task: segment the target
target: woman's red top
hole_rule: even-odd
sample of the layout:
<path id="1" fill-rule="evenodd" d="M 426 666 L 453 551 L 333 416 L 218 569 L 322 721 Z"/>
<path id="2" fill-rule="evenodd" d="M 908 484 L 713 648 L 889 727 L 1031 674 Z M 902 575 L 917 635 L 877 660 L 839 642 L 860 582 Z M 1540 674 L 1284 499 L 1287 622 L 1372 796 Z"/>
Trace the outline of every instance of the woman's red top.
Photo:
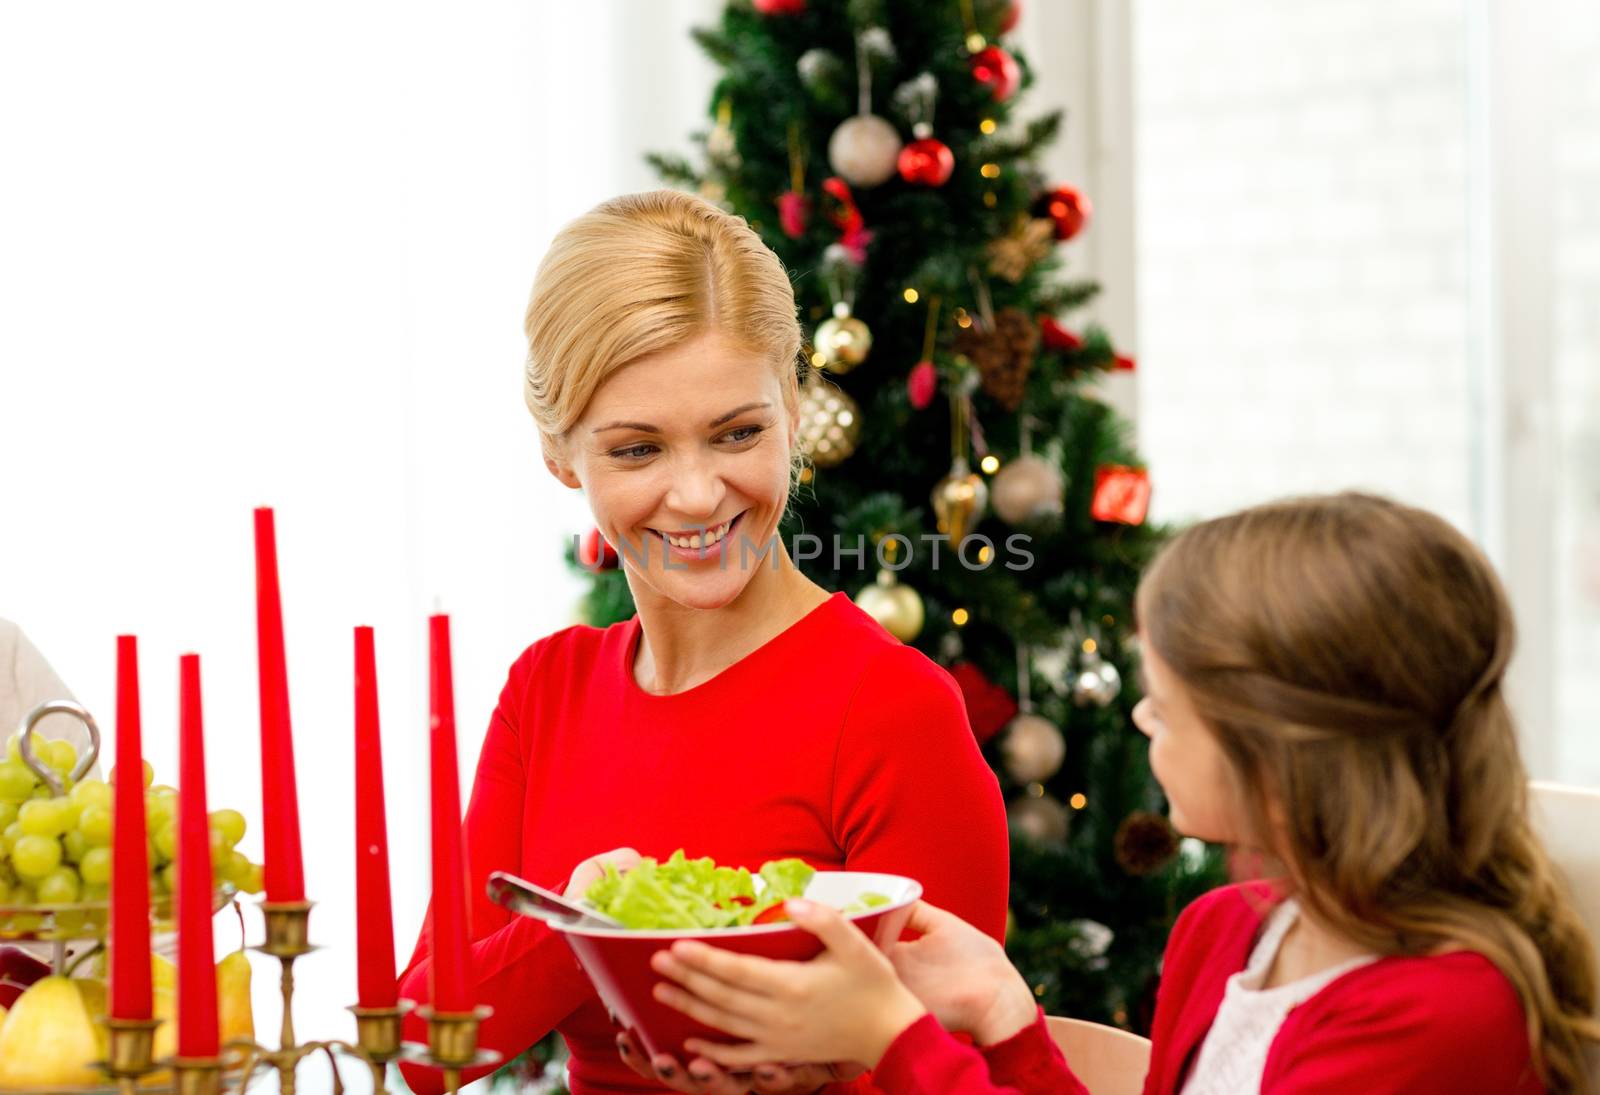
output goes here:
<path id="1" fill-rule="evenodd" d="M 675 695 L 652 695 L 639 688 L 631 669 L 640 629 L 637 617 L 604 629 L 572 627 L 534 644 L 513 665 L 486 735 L 465 820 L 472 900 L 472 977 L 479 1003 L 493 1007 L 480 1041 L 510 1057 L 557 1028 L 570 1048 L 573 1095 L 662 1090 L 621 1063 L 608 1016 L 564 941 L 539 922 L 513 917 L 483 895 L 488 873 L 504 869 L 546 886 L 561 886 L 582 859 L 623 845 L 662 859 L 677 849 L 754 869 L 770 858 L 799 857 L 816 867 L 901 873 L 921 881 L 927 898 L 999 938 L 1003 935 L 1008 893 L 1008 849 L 1004 802 L 969 728 L 962 697 L 949 675 L 915 649 L 900 644 L 840 592 L 759 649 L 705 683 Z M 429 947 L 425 929 L 401 983 L 401 996 L 426 1002 Z M 405 1065 L 405 1078 L 420 1095 L 441 1091 L 439 1072 Z M 407 1020 L 406 1038 L 422 1040 L 424 1025 L 414 1015 Z M 830 1090 L 874 1090 L 866 1079 Z"/>

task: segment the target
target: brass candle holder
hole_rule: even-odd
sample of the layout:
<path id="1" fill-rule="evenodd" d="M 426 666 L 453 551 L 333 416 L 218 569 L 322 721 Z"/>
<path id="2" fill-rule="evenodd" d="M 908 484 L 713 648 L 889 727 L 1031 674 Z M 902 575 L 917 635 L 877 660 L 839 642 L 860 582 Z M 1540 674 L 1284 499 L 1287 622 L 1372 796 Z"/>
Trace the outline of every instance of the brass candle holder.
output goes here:
<path id="1" fill-rule="evenodd" d="M 353 1057 L 369 1066 L 375 1095 L 386 1090 L 385 1079 L 387 1064 L 402 1054 L 401 1022 L 411 1006 L 407 1000 L 392 1008 L 350 1007 L 356 1021 L 356 1043 L 335 1040 L 298 1042 L 293 1025 L 294 961 L 318 949 L 309 941 L 309 918 L 312 902 L 261 902 L 265 925 L 265 941 L 252 949 L 279 961 L 282 1014 L 278 1047 L 271 1048 L 249 1039 L 231 1039 L 223 1049 L 239 1054 L 220 1062 L 226 1067 L 226 1082 L 243 1091 L 258 1067 L 276 1068 L 281 1095 L 295 1095 L 297 1067 L 305 1057 L 320 1052 L 328 1058 L 334 1095 L 343 1095 L 344 1085 L 338 1069 L 337 1053 Z M 175 1095 L 210 1095 L 206 1090 L 186 1090 L 175 1087 Z"/>
<path id="2" fill-rule="evenodd" d="M 398 1006 L 386 1008 L 366 1008 L 355 1004 L 348 1009 L 355 1016 L 357 1028 L 357 1042 L 355 1047 L 341 1046 L 346 1052 L 365 1060 L 372 1074 L 375 1093 L 384 1090 L 386 1073 L 389 1062 L 399 1057 L 402 1051 L 402 1020 L 412 1007 L 411 1001 L 401 1000 Z"/>
<path id="3" fill-rule="evenodd" d="M 139 1020 L 109 1018 L 104 1021 L 108 1029 L 107 1059 L 94 1065 L 109 1074 L 116 1083 L 122 1095 L 131 1095 L 136 1092 L 141 1079 L 157 1067 L 153 1059 L 154 1033 L 160 1021 L 155 1019 Z"/>
<path id="4" fill-rule="evenodd" d="M 498 1052 L 478 1047 L 479 1026 L 493 1013 L 488 1006 L 478 1006 L 472 1012 L 458 1013 L 439 1012 L 424 1005 L 417 1010 L 427 1024 L 427 1044 L 406 1043 L 403 1050 L 404 1060 L 440 1069 L 443 1073 L 445 1089 L 453 1094 L 459 1090 L 462 1072 L 467 1069 L 493 1065 L 502 1058 Z"/>
<path id="5" fill-rule="evenodd" d="M 172 1070 L 174 1095 L 221 1095 L 223 1077 L 223 1062 L 221 1057 L 209 1057 L 195 1058 L 173 1057 L 161 1062 Z"/>

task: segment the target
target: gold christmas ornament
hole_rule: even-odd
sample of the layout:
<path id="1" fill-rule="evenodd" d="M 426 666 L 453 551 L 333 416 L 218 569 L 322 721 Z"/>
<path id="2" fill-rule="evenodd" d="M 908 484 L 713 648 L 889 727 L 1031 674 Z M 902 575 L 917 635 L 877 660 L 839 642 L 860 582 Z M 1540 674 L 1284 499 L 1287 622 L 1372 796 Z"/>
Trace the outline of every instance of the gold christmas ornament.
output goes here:
<path id="1" fill-rule="evenodd" d="M 1067 837 L 1071 819 L 1066 809 L 1060 802 L 1041 790 L 1038 794 L 1026 794 L 1013 801 L 1008 808 L 1008 825 L 1013 834 L 1019 835 L 1040 844 L 1057 845 L 1064 843 Z"/>
<path id="2" fill-rule="evenodd" d="M 1066 757 L 1066 744 L 1061 731 L 1047 719 L 1030 712 L 1024 712 L 1013 718 L 1000 744 L 1002 757 L 1007 773 L 1019 783 L 1041 783 L 1055 775 L 1060 769 Z"/>
<path id="3" fill-rule="evenodd" d="M 1046 218 L 1019 218 L 1007 235 L 991 241 L 986 248 L 989 272 L 1014 283 L 1019 282 L 1030 268 L 1050 253 L 1054 245 L 1054 222 Z"/>
<path id="4" fill-rule="evenodd" d="M 829 141 L 828 150 L 829 162 L 835 172 L 853 186 L 868 188 L 881 184 L 895 174 L 902 141 L 894 126 L 879 116 L 868 113 L 861 113 L 847 119 L 836 128 Z"/>
<path id="5" fill-rule="evenodd" d="M 841 375 L 848 372 L 867 358 L 873 342 L 871 331 L 863 321 L 851 315 L 847 304 L 835 304 L 834 316 L 818 326 L 815 332 L 813 342 L 816 352 L 821 355 L 823 366 L 833 372 Z"/>
<path id="6" fill-rule="evenodd" d="M 1060 470 L 1054 462 L 1031 453 L 1025 453 L 1001 467 L 990 483 L 991 502 L 995 513 L 1006 523 L 1015 526 L 1062 515 L 1064 484 Z"/>
<path id="7" fill-rule="evenodd" d="M 799 409 L 799 444 L 804 455 L 819 467 L 833 467 L 845 460 L 855 451 L 861 431 L 860 411 L 857 405 L 845 392 L 813 375 L 802 388 Z"/>
<path id="8" fill-rule="evenodd" d="M 894 573 L 886 569 L 880 569 L 874 583 L 863 588 L 855 597 L 856 604 L 902 642 L 910 642 L 916 638 L 924 625 L 925 611 L 921 597 L 913 587 L 899 583 Z"/>
<path id="9" fill-rule="evenodd" d="M 964 457 L 957 457 L 948 475 L 937 483 L 931 494 L 931 501 L 936 516 L 938 532 L 949 535 L 952 545 L 959 545 L 976 525 L 983 515 L 988 501 L 988 487 L 979 475 L 971 471 Z"/>

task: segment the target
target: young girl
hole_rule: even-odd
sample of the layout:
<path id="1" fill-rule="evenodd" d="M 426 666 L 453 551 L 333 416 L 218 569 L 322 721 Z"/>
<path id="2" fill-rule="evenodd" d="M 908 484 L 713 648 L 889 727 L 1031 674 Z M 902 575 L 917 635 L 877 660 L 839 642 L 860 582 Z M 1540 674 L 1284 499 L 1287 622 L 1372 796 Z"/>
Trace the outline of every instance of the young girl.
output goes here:
<path id="1" fill-rule="evenodd" d="M 1220 888 L 1180 915 L 1166 950 L 1145 1093 L 1563 1093 L 1585 1091 L 1585 1054 L 1597 1038 L 1595 953 L 1528 821 L 1524 772 L 1502 686 L 1513 638 L 1507 599 L 1484 557 L 1439 517 L 1374 497 L 1346 494 L 1267 505 L 1196 526 L 1173 541 L 1147 574 L 1137 595 L 1147 693 L 1134 712 L 1178 830 L 1207 840 L 1256 847 L 1283 865 L 1277 881 Z M 856 1060 L 874 1068 L 874 1082 L 887 1093 L 1084 1092 L 1049 1038 L 1031 993 L 997 944 L 951 915 L 922 904 L 908 918 L 918 938 L 877 948 L 833 911 L 793 901 L 790 916 L 827 945 L 810 964 L 776 963 L 682 942 L 656 956 L 659 998 L 745 1042 L 688 1048 L 732 1071 L 766 1060 Z M 970 1032 L 977 1048 L 960 1045 L 945 1030 Z"/>

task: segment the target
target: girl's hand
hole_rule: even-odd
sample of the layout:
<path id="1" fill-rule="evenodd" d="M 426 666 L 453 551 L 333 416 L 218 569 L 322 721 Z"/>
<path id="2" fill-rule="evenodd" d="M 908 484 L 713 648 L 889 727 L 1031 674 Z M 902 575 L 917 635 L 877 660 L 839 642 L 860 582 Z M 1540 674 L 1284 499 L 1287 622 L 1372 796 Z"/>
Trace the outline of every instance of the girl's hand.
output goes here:
<path id="1" fill-rule="evenodd" d="M 612 850 L 586 859 L 577 865 L 563 890 L 563 895 L 574 901 L 581 899 L 588 887 L 605 875 L 604 864 L 611 863 L 622 873 L 638 864 L 642 857 L 631 846 Z"/>
<path id="2" fill-rule="evenodd" d="M 793 923 L 821 939 L 825 952 L 808 962 L 777 961 L 729 952 L 690 940 L 680 940 L 652 957 L 652 968 L 677 984 L 656 984 L 655 998 L 707 1025 L 746 1041 L 730 1046 L 690 1039 L 684 1045 L 687 1050 L 729 1070 L 746 1070 L 770 1061 L 848 1061 L 874 1068 L 894 1039 L 927 1011 L 900 981 L 888 959 L 870 940 L 833 908 L 793 899 L 784 906 Z"/>
<path id="3" fill-rule="evenodd" d="M 989 1045 L 1004 1041 L 1034 1022 L 1038 1007 L 1027 985 L 1008 960 L 1002 944 L 948 912 L 921 901 L 912 907 L 906 927 L 921 936 L 909 942 L 886 942 L 887 958 L 902 982 L 947 1030 L 971 1033 L 979 1044 Z"/>
<path id="4" fill-rule="evenodd" d="M 751 1091 L 764 1095 L 805 1095 L 829 1083 L 853 1079 L 865 1070 L 857 1066 L 759 1064 L 750 1071 L 729 1073 L 703 1057 L 693 1057 L 685 1067 L 669 1055 L 659 1055 L 648 1060 L 638 1046 L 626 1032 L 616 1036 L 621 1058 L 639 1075 L 687 1095 L 744 1095 Z"/>

